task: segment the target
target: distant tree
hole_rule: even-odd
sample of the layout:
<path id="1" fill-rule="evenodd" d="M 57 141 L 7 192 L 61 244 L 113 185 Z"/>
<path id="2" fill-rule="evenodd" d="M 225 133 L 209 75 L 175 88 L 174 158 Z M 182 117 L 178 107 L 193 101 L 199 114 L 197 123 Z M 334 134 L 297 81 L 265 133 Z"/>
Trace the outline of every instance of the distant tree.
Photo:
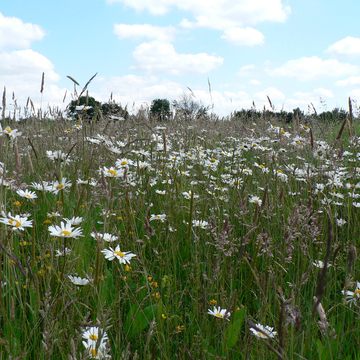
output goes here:
<path id="1" fill-rule="evenodd" d="M 185 121 L 193 120 L 206 117 L 209 115 L 207 113 L 210 108 L 209 106 L 206 107 L 200 103 L 194 100 L 191 96 L 184 93 L 185 94 L 181 95 L 178 101 L 174 100 L 173 103 L 173 107 L 176 111 L 177 116 L 183 117 Z"/>
<path id="2" fill-rule="evenodd" d="M 77 100 L 72 100 L 67 107 L 69 115 L 77 117 L 81 114 L 85 115 L 86 119 L 87 118 L 93 119 L 95 115 L 97 110 L 101 105 L 101 103 L 93 98 L 93 97 L 82 96 Z"/>
<path id="3" fill-rule="evenodd" d="M 171 114 L 170 111 L 170 104 L 169 100 L 165 99 L 157 99 L 152 101 L 151 108 L 150 107 L 151 114 L 155 117 L 157 117 L 160 121 L 164 121 L 169 119 Z"/>
<path id="4" fill-rule="evenodd" d="M 122 107 L 119 103 L 118 105 L 115 101 L 110 101 L 106 103 L 103 103 L 101 106 L 101 110 L 103 115 L 106 116 L 123 117 L 121 118 L 127 119 L 129 115 L 127 109 L 127 107 L 123 108 Z"/>

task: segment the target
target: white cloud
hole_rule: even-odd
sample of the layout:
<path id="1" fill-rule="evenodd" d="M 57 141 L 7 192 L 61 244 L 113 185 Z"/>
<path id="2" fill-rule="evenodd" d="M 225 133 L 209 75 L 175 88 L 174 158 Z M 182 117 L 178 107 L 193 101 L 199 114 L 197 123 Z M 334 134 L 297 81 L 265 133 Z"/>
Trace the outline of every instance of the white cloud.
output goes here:
<path id="1" fill-rule="evenodd" d="M 45 107 L 47 103 L 59 105 L 61 106 L 65 91 L 65 89 L 58 88 L 54 83 L 60 80 L 60 76 L 54 71 L 54 65 L 44 56 L 32 50 L 31 49 L 0 53 L 0 84 L 6 87 L 8 109 L 10 103 L 12 103 L 10 94 L 15 93 L 15 97 L 18 101 L 18 104 L 24 106 L 29 96 L 33 101 L 35 106 L 39 106 L 41 101 L 41 95 L 40 90 L 43 71 L 45 73 L 44 90 L 42 98 L 42 102 Z"/>
<path id="2" fill-rule="evenodd" d="M 248 46 L 260 45 L 264 44 L 264 40 L 265 38 L 263 34 L 259 31 L 250 27 L 242 28 L 238 27 L 234 27 L 225 30 L 223 35 L 220 37 L 234 45 L 241 46 L 243 45 Z"/>
<path id="3" fill-rule="evenodd" d="M 347 94 L 351 97 L 352 100 L 356 99 L 356 100 L 360 101 L 360 89 L 357 89 L 353 90 Z"/>
<path id="4" fill-rule="evenodd" d="M 172 26 L 168 26 L 164 27 L 156 26 L 149 24 L 136 24 L 132 25 L 122 24 L 114 24 L 114 34 L 117 35 L 120 40 L 128 38 L 133 39 L 147 38 L 152 40 L 156 40 L 164 42 L 168 42 L 173 40 L 176 29 Z"/>
<path id="5" fill-rule="evenodd" d="M 326 89 L 322 88 L 317 88 L 310 92 L 298 92 L 294 93 L 294 96 L 301 100 L 304 100 L 308 102 L 312 102 L 319 99 L 320 97 L 323 98 L 333 98 L 334 96 L 331 90 Z"/>
<path id="6" fill-rule="evenodd" d="M 336 82 L 335 85 L 342 87 L 355 86 L 359 86 L 360 84 L 360 76 L 357 77 L 353 76 L 345 80 L 341 80 Z"/>
<path id="7" fill-rule="evenodd" d="M 269 97 L 272 102 L 285 99 L 285 95 L 280 91 L 277 89 L 273 87 L 268 87 L 268 88 L 260 92 L 255 93 L 254 96 L 257 99 L 264 101 L 268 101 L 267 99 L 267 95 Z"/>
<path id="8" fill-rule="evenodd" d="M 305 81 L 323 78 L 333 77 L 337 77 L 349 74 L 353 74 L 358 72 L 358 67 L 347 63 L 341 63 L 335 59 L 323 60 L 315 56 L 311 57 L 303 57 L 299 59 L 288 61 L 283 65 L 276 69 L 268 70 L 268 74 L 274 76 L 282 76 L 296 78 L 301 81 Z"/>
<path id="9" fill-rule="evenodd" d="M 256 85 L 257 86 L 262 84 L 259 80 L 253 79 L 249 81 L 249 85 Z"/>
<path id="10" fill-rule="evenodd" d="M 357 38 L 349 36 L 337 42 L 330 46 L 329 47 L 325 52 L 339 57 L 356 57 L 360 56 L 360 38 Z"/>
<path id="11" fill-rule="evenodd" d="M 213 0 L 159 0 L 155 1 L 151 0 L 107 0 L 108 3 L 120 2 L 138 11 L 148 10 L 152 15 L 163 15 L 170 11 L 173 6 L 182 11 L 189 11 L 194 15 L 195 21 L 184 19 L 181 23 L 182 26 L 187 28 L 202 27 L 213 29 L 224 30 L 233 27 L 241 27 L 245 24 L 257 24 L 265 21 L 284 22 L 287 18 L 291 11 L 289 6 L 283 5 L 281 0 L 229 0 L 225 1 Z"/>
<path id="12" fill-rule="evenodd" d="M 249 64 L 249 65 L 242 66 L 238 72 L 237 75 L 244 77 L 248 77 L 253 75 L 252 69 L 253 70 L 257 67 L 253 64 Z"/>
<path id="13" fill-rule="evenodd" d="M 183 91 L 183 85 L 166 79 L 160 80 L 158 77 L 149 75 L 143 76 L 138 76 L 130 74 L 123 76 L 113 76 L 101 82 L 99 90 L 94 96 L 102 101 L 107 101 L 111 93 L 113 93 L 113 98 L 124 106 L 129 105 L 129 111 L 134 102 L 137 109 L 142 103 L 151 103 L 151 101 L 157 98 L 166 98 L 170 100 L 177 99 Z"/>
<path id="14" fill-rule="evenodd" d="M 205 53 L 191 54 L 180 54 L 175 51 L 173 45 L 167 43 L 163 43 L 156 41 L 145 43 L 138 45 L 133 53 L 133 55 L 137 64 L 131 68 L 148 73 L 180 75 L 189 74 L 204 74 L 214 69 L 223 63 L 224 59 L 218 56 L 210 55 Z"/>
<path id="15" fill-rule="evenodd" d="M 19 19 L 15 17 L 5 17 L 0 12 L 0 49 L 9 48 L 14 48 L 18 49 L 31 47 L 30 46 L 32 42 L 38 40 L 42 40 L 45 35 L 44 30 L 38 25 L 30 23 L 24 23 Z"/>

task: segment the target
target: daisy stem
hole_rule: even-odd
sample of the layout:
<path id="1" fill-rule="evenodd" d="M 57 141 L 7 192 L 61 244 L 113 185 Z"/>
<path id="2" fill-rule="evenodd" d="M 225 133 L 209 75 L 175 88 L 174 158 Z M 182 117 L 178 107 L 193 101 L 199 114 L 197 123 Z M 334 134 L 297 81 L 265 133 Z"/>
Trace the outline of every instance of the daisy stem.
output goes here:
<path id="1" fill-rule="evenodd" d="M 188 230 L 187 238 L 190 240 L 191 238 L 192 220 L 193 204 L 193 195 L 194 193 L 192 189 L 191 191 L 190 208 L 189 213 Z"/>
<path id="2" fill-rule="evenodd" d="M 97 286 L 99 277 L 100 259 L 100 248 L 99 241 L 97 241 L 96 261 L 95 268 L 94 285 Z"/>
<path id="3" fill-rule="evenodd" d="M 8 151 L 9 142 L 9 138 L 7 136 L 6 141 L 6 146 L 4 163 L 3 168 L 3 174 L 1 180 L 3 182 L 4 182 L 5 178 L 7 161 Z M 1 187 L 0 190 L 0 209 L 2 209 L 2 201 L 4 197 L 4 203 L 6 200 L 6 191 L 4 196 L 3 197 L 4 185 L 3 183 Z"/>

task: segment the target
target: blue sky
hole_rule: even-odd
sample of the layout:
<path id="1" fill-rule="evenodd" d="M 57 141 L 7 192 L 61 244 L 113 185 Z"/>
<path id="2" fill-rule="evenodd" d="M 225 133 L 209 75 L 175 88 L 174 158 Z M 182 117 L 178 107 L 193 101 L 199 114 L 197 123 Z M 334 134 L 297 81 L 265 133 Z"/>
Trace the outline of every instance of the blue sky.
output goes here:
<path id="1" fill-rule="evenodd" d="M 357 105 L 360 100 L 360 27 L 358 19 L 360 1 L 354 0 L 287 0 L 156 0 L 79 0 L 75 1 L 2 0 L 0 6 L 0 92 L 6 86 L 8 107 L 12 103 L 10 94 L 14 91 L 19 105 L 24 106 L 28 97 L 38 106 L 60 106 L 63 110 L 71 99 L 73 84 L 66 76 L 71 76 L 84 86 L 91 76 L 98 73 L 88 89 L 90 95 L 105 103 L 112 92 L 114 100 L 135 110 L 157 98 L 177 99 L 191 88 L 197 99 L 205 105 L 211 105 L 208 86 L 210 80 L 214 111 L 223 116 L 233 111 L 251 107 L 253 100 L 258 109 L 269 108 L 267 94 L 277 110 L 301 107 L 306 113 L 311 102 L 319 112 L 336 107 L 347 108 L 349 95 Z M 40 93 L 41 75 L 45 71 L 45 87 L 42 99 Z M 65 90 L 68 96 L 63 104 Z"/>

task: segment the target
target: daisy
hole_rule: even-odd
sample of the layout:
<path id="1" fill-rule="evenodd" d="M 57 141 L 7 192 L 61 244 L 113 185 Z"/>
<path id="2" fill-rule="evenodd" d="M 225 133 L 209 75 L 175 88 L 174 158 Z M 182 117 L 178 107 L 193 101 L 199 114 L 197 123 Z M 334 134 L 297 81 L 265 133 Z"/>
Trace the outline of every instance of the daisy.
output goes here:
<path id="1" fill-rule="evenodd" d="M 200 220 L 192 220 L 192 225 L 195 227 L 199 227 L 203 229 L 207 229 L 208 223 L 208 222 Z"/>
<path id="2" fill-rule="evenodd" d="M 126 264 L 126 263 L 130 264 L 130 260 L 134 257 L 137 255 L 130 253 L 132 252 L 122 252 L 120 251 L 120 247 L 118 244 L 114 251 L 110 246 L 110 250 L 106 249 L 100 251 L 106 256 L 104 257 L 110 261 L 111 261 L 116 258 L 119 260 L 120 264 Z"/>
<path id="3" fill-rule="evenodd" d="M 108 242 L 113 242 L 119 239 L 118 238 L 118 237 L 114 235 L 112 235 L 108 233 L 103 233 L 105 234 L 93 232 L 92 231 L 91 236 L 96 240 L 102 239 Z"/>
<path id="4" fill-rule="evenodd" d="M 30 199 L 33 199 L 37 198 L 37 197 L 36 193 L 28 190 L 24 190 L 18 189 L 17 192 L 18 195 L 22 197 Z"/>
<path id="5" fill-rule="evenodd" d="M 83 218 L 81 217 L 74 217 L 71 219 L 64 218 L 64 220 L 72 225 L 79 225 L 83 220 Z"/>
<path id="6" fill-rule="evenodd" d="M 214 310 L 208 309 L 208 314 L 215 316 L 215 317 L 225 319 L 229 321 L 230 313 L 231 312 L 227 312 L 227 309 L 221 309 L 219 305 L 219 307 L 214 306 Z"/>
<path id="7" fill-rule="evenodd" d="M 69 255 L 71 253 L 71 249 L 70 249 L 66 247 L 65 250 L 56 250 L 56 255 L 55 255 L 56 257 Z"/>
<path id="8" fill-rule="evenodd" d="M 3 130 L 2 129 L 2 134 L 4 134 L 8 136 L 9 138 L 13 139 L 21 135 L 22 133 L 20 132 L 16 129 L 12 130 L 9 126 L 7 127 Z"/>
<path id="9" fill-rule="evenodd" d="M 255 196 L 251 196 L 251 198 L 249 200 L 250 203 L 254 203 L 259 205 L 260 207 L 262 203 L 262 201 L 259 197 Z"/>
<path id="10" fill-rule="evenodd" d="M 100 174 L 103 173 L 105 177 L 109 177 L 116 178 L 122 177 L 124 175 L 123 170 L 120 170 L 116 168 L 112 167 L 109 168 L 105 167 L 104 168 L 99 170 Z"/>
<path id="11" fill-rule="evenodd" d="M 315 260 L 313 263 L 313 265 L 321 269 L 325 266 L 324 265 L 323 261 L 319 260 Z M 328 262 L 327 267 L 329 267 L 332 265 L 329 263 Z"/>
<path id="12" fill-rule="evenodd" d="M 160 220 L 161 222 L 165 222 L 166 220 L 166 215 L 164 214 L 160 214 L 158 215 L 152 214 L 149 220 L 151 221 L 156 220 Z"/>
<path id="13" fill-rule="evenodd" d="M 82 231 L 82 229 L 78 228 L 74 229 L 72 228 L 72 224 L 68 222 L 65 225 L 64 222 L 60 222 L 61 226 L 54 225 L 49 227 L 50 235 L 53 236 L 70 238 L 75 238 L 81 236 L 83 236 Z"/>
<path id="14" fill-rule="evenodd" d="M 32 221 L 34 220 L 28 220 L 27 221 L 28 217 L 23 217 L 19 215 L 12 216 L 9 212 L 7 217 L 0 218 L 0 222 L 6 224 L 6 225 L 10 225 L 12 226 L 12 230 L 21 230 L 23 231 L 25 227 L 32 227 Z"/>
<path id="15" fill-rule="evenodd" d="M 72 283 L 78 286 L 83 286 L 89 284 L 90 281 L 88 279 L 75 276 L 69 275 L 68 277 Z"/>
<path id="16" fill-rule="evenodd" d="M 352 292 L 352 291 L 347 290 L 346 293 L 343 289 L 342 292 L 342 294 L 346 296 L 346 300 L 350 307 L 353 305 L 351 304 L 359 305 L 360 303 L 360 284 L 357 280 L 355 291 Z"/>
<path id="17" fill-rule="evenodd" d="M 273 327 L 265 326 L 265 327 L 262 325 L 258 323 L 259 324 L 256 324 L 257 329 L 255 330 L 254 328 L 250 327 L 250 330 L 256 337 L 264 339 L 271 338 L 275 337 L 277 333 L 276 331 L 273 331 Z"/>
<path id="18" fill-rule="evenodd" d="M 336 219 L 336 222 L 339 227 L 342 227 L 346 222 L 347 221 L 341 218 L 340 219 Z"/>
<path id="19" fill-rule="evenodd" d="M 58 194 L 58 192 L 72 186 L 71 182 L 68 182 L 65 176 L 60 182 L 58 181 L 56 181 L 52 183 L 52 187 L 51 192 L 55 194 Z"/>
<path id="20" fill-rule="evenodd" d="M 51 191 L 53 188 L 53 186 L 46 181 L 41 182 L 43 183 L 38 183 L 32 182 L 30 186 L 36 190 L 43 191 Z"/>

